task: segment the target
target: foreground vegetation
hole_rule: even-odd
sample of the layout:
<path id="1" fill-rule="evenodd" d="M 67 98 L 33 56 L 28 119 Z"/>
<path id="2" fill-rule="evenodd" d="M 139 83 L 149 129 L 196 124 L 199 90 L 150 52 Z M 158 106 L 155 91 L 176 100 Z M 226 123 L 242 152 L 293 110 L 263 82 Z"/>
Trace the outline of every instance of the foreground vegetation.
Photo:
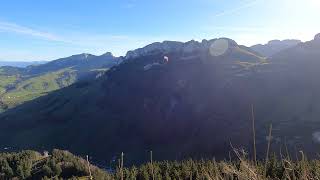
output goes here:
<path id="1" fill-rule="evenodd" d="M 57 150 L 53 150 L 50 155 L 43 155 L 37 152 L 33 151 L 24 151 L 17 153 L 0 153 L 0 179 L 64 179 L 72 179 L 76 177 L 86 177 L 90 174 L 87 162 L 83 159 L 75 156 L 67 151 Z M 96 179 L 110 179 L 112 176 L 104 172 L 98 168 L 90 164 L 90 169 L 93 177 Z"/>
<path id="2" fill-rule="evenodd" d="M 130 180 L 139 179 L 144 180 L 155 179 L 159 180 L 164 179 L 186 179 L 190 180 L 195 179 L 222 179 L 312 179 L 320 179 L 320 160 L 307 160 L 302 153 L 299 160 L 293 161 L 288 158 L 277 159 L 274 154 L 266 163 L 261 161 L 256 163 L 245 158 L 245 153 L 240 153 L 240 151 L 235 151 L 235 160 L 223 161 L 218 162 L 214 160 L 187 160 L 179 162 L 177 161 L 148 162 L 138 167 L 133 166 L 129 168 L 123 167 L 123 160 L 119 160 L 119 165 L 115 167 L 115 171 L 109 172 L 104 171 L 92 165 L 88 165 L 87 161 L 66 151 L 58 150 L 54 150 L 48 155 L 43 155 L 34 151 L 24 151 L 17 153 L 0 153 L 0 179 L 90 179 L 91 176 L 94 179 L 126 179 Z"/>

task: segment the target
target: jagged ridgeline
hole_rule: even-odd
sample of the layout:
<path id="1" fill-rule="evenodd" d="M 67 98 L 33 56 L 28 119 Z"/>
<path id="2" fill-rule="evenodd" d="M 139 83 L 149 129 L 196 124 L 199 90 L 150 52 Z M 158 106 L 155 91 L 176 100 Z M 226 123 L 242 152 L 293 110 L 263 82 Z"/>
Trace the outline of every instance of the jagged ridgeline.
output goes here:
<path id="1" fill-rule="evenodd" d="M 66 149 L 79 154 L 89 154 L 96 160 L 106 163 L 120 152 L 125 152 L 127 162 L 145 162 L 147 150 L 153 150 L 157 159 L 176 159 L 208 157 L 224 158 L 229 156 L 230 142 L 236 147 L 244 147 L 250 151 L 252 137 L 251 132 L 251 107 L 254 106 L 255 111 L 258 155 L 264 158 L 269 124 L 273 123 L 274 128 L 272 146 L 277 153 L 284 143 L 288 150 L 294 152 L 302 149 L 308 154 L 315 154 L 318 146 L 320 126 L 317 122 L 320 112 L 320 100 L 316 93 L 320 91 L 319 72 L 320 43 L 317 39 L 286 49 L 267 58 L 246 47 L 239 45 L 232 40 L 223 38 L 200 42 L 192 41 L 186 43 L 167 41 L 160 43 L 155 43 L 128 53 L 121 64 L 112 68 L 104 75 L 94 81 L 80 82 L 29 102 L 1 114 L 0 141 L 2 146 L 20 149 L 48 149 L 57 148 Z"/>
<path id="2" fill-rule="evenodd" d="M 107 53 L 101 56 L 96 56 L 88 54 L 82 54 L 56 60 L 44 64 L 27 66 L 26 68 L 20 68 L 8 66 L 0 67 L 0 113 L 3 111 L 16 106 L 25 102 L 47 94 L 50 92 L 66 87 L 77 81 L 83 80 L 87 80 L 101 73 L 103 73 L 111 67 L 117 64 L 118 58 L 113 57 L 111 53 Z"/>

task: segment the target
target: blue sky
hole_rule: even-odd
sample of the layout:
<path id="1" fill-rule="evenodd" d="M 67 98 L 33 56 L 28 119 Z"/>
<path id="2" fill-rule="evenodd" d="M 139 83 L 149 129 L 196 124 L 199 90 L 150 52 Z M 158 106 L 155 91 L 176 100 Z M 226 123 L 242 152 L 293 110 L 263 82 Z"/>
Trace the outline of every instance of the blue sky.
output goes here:
<path id="1" fill-rule="evenodd" d="M 1 0 L 0 5 L 0 60 L 18 60 L 23 61 L 50 60 L 75 54 L 83 53 L 102 54 L 109 51 L 118 56 L 125 55 L 126 51 L 140 47 L 156 41 L 170 40 L 187 41 L 193 39 L 197 40 L 227 37 L 234 39 L 240 44 L 249 46 L 258 43 L 264 43 L 272 39 L 280 39 L 297 38 L 304 41 L 311 40 L 316 33 L 320 31 L 320 0 L 160 0 L 56 0 L 52 1 L 36 0 Z"/>

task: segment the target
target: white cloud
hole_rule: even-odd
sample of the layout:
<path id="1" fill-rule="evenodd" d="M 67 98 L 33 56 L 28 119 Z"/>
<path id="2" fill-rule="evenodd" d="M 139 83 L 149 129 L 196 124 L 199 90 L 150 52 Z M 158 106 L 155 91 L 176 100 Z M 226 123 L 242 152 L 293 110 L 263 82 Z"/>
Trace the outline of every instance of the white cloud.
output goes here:
<path id="1" fill-rule="evenodd" d="M 234 8 L 228 9 L 214 15 L 215 17 L 219 17 L 227 15 L 233 14 L 244 9 L 254 6 L 258 3 L 264 0 L 255 0 L 253 1 L 247 2 L 244 4 L 240 6 Z"/>
<path id="2" fill-rule="evenodd" d="M 204 27 L 203 30 L 210 31 L 224 31 L 231 32 L 229 31 L 240 32 L 274 32 L 276 31 L 269 28 L 263 27 L 244 27 L 228 26 L 206 26 L 208 27 Z"/>
<path id="3" fill-rule="evenodd" d="M 69 49 L 71 53 L 78 52 L 80 53 L 85 52 L 97 54 L 103 53 L 106 51 L 110 51 L 117 55 L 124 55 L 129 50 L 137 48 L 146 45 L 155 41 L 165 40 L 164 38 L 149 36 L 139 36 L 117 35 L 95 34 L 76 31 L 66 31 L 62 33 L 57 34 L 48 32 L 44 32 L 36 29 L 20 25 L 15 23 L 9 22 L 0 21 L 0 32 L 13 33 L 25 36 L 29 36 L 50 42 L 61 42 L 61 44 L 55 45 L 54 44 L 55 49 Z M 17 50 L 18 53 L 7 53 L 6 57 L 3 53 L 1 54 L 2 58 L 6 58 L 13 57 L 9 59 L 16 59 L 28 57 L 31 57 L 27 50 L 25 48 L 23 51 Z M 40 58 L 45 58 L 48 56 L 41 56 L 38 51 Z M 30 47 L 30 52 L 33 48 L 35 47 Z M 54 45 L 47 44 L 51 47 Z M 44 48 L 43 46 L 38 48 Z"/>
<path id="4" fill-rule="evenodd" d="M 199 40 L 203 38 L 211 39 L 212 38 L 227 37 L 236 40 L 239 44 L 243 44 L 248 46 L 259 43 L 265 43 L 269 40 L 274 39 L 281 39 L 296 38 L 304 41 L 312 39 L 317 32 L 317 28 L 311 29 L 307 27 L 255 27 L 220 26 L 203 27 L 196 35 L 185 35 L 180 37 L 169 35 L 153 35 L 130 35 L 112 34 L 114 35 L 81 32 L 77 30 L 61 31 L 57 34 L 55 33 L 45 32 L 19 25 L 14 23 L 2 22 L 0 20 L 0 33 L 3 32 L 14 33 L 46 40 L 45 42 L 33 42 L 33 45 L 28 47 L 19 47 L 19 44 L 13 53 L 3 49 L 5 45 L 0 43 L 0 58 L 9 60 L 13 59 L 22 60 L 20 59 L 41 60 L 50 60 L 79 53 L 90 53 L 99 55 L 109 51 L 118 56 L 124 55 L 129 50 L 139 48 L 151 43 L 167 40 L 188 41 L 192 39 Z M 240 6 L 243 8 L 248 7 L 248 6 Z M 52 42 L 61 42 L 59 43 L 50 43 Z"/>
<path id="5" fill-rule="evenodd" d="M 97 55 L 102 54 L 108 51 L 112 52 L 114 55 L 119 56 L 125 55 L 127 51 L 145 46 L 146 45 L 154 42 L 166 40 L 181 40 L 183 38 L 177 39 L 177 37 L 167 36 L 150 36 L 142 35 L 144 36 L 134 35 L 113 35 L 90 33 L 75 31 L 63 31 L 58 34 L 54 33 L 41 31 L 13 23 L 0 21 L 0 32 L 20 34 L 19 35 L 34 37 L 46 41 L 35 42 L 31 40 L 32 46 L 28 47 L 20 47 L 17 43 L 17 48 L 12 49 L 8 49 L 5 45 L 0 43 L 0 59 L 13 60 L 50 60 L 83 52 L 95 54 Z M 58 44 L 54 42 L 60 42 Z"/>
<path id="6" fill-rule="evenodd" d="M 0 21 L 0 32 L 5 32 L 14 33 L 31 36 L 47 40 L 54 41 L 63 41 L 62 39 L 55 35 L 50 33 L 40 31 L 27 27 L 19 25 L 14 23 L 4 22 Z"/>

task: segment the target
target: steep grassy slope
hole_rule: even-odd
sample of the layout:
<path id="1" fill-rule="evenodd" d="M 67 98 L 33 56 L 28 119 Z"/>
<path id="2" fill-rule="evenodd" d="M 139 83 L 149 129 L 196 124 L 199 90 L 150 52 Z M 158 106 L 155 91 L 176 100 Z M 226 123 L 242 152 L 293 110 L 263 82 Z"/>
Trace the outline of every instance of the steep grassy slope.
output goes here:
<path id="1" fill-rule="evenodd" d="M 0 75 L 0 94 L 1 94 L 5 93 L 7 88 L 13 85 L 17 82 L 18 78 L 15 76 L 10 76 Z"/>
<path id="2" fill-rule="evenodd" d="M 23 69 L 21 68 L 10 67 L 6 66 L 7 67 L 0 67 L 0 113 L 9 107 L 8 106 L 8 105 L 3 102 L 2 98 L 5 93 L 10 89 L 14 89 L 15 85 L 19 82 L 21 81 L 21 77 L 23 72 Z"/>
<path id="3" fill-rule="evenodd" d="M 25 102 L 47 94 L 49 92 L 66 87 L 79 80 L 90 78 L 105 72 L 112 66 L 117 64 L 117 58 L 113 57 L 112 54 L 107 54 L 100 56 L 96 56 L 85 54 L 77 55 L 52 61 L 48 63 L 36 66 L 29 66 L 26 68 L 4 67 L 0 67 L 0 113 L 5 110 L 16 106 Z"/>
<path id="4" fill-rule="evenodd" d="M 63 69 L 58 71 L 54 72 L 47 73 L 43 75 L 27 78 L 19 83 L 13 84 L 14 88 L 2 94 L 2 102 L 10 107 L 13 107 L 24 102 L 31 100 L 40 96 L 45 95 L 49 92 L 68 86 L 74 83 L 77 79 L 77 74 L 74 70 L 70 69 Z"/>

